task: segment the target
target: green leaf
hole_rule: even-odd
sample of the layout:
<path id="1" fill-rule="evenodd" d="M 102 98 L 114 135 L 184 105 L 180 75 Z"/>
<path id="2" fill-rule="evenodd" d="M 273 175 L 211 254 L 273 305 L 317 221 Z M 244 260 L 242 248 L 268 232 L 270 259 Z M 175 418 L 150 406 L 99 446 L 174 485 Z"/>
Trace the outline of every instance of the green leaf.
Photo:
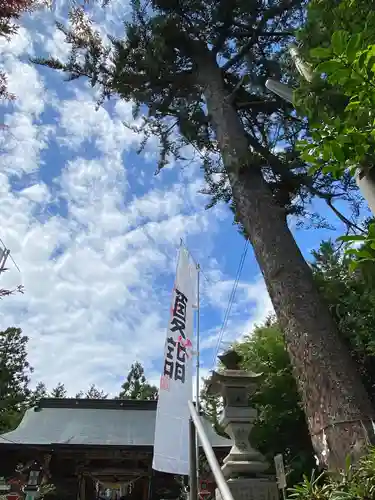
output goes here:
<path id="1" fill-rule="evenodd" d="M 356 58 L 358 52 L 361 45 L 361 38 L 362 38 L 360 33 L 357 33 L 351 37 L 348 43 L 346 50 L 346 54 L 349 62 L 353 62 Z"/>
<path id="2" fill-rule="evenodd" d="M 370 225 L 368 231 L 368 239 L 374 240 L 375 238 L 375 224 L 373 223 L 371 224 Z"/>
<path id="3" fill-rule="evenodd" d="M 357 55 L 357 63 L 358 67 L 360 70 L 364 70 L 365 68 L 365 64 L 368 54 L 368 50 L 365 50 L 358 54 Z"/>
<path id="4" fill-rule="evenodd" d="M 372 260 L 370 259 L 375 259 L 375 258 L 374 254 L 364 249 L 362 249 L 357 252 L 357 257 L 361 259 L 367 259 Z"/>
<path id="5" fill-rule="evenodd" d="M 316 47 L 310 51 L 310 54 L 312 58 L 326 58 L 331 56 L 332 54 L 332 50 L 330 47 L 326 48 L 322 47 Z"/>
<path id="6" fill-rule="evenodd" d="M 351 69 L 347 68 L 342 68 L 335 71 L 336 72 L 332 75 L 331 79 L 344 86 L 347 81 L 347 80 L 351 78 L 351 73 L 352 73 Z"/>
<path id="7" fill-rule="evenodd" d="M 341 236 L 337 238 L 340 241 L 346 242 L 359 241 L 365 241 L 366 237 L 365 235 L 347 235 L 345 236 Z"/>
<path id="8" fill-rule="evenodd" d="M 337 161 L 342 162 L 346 161 L 345 160 L 345 156 L 343 151 L 340 145 L 336 142 L 332 142 L 331 145 L 331 147 L 333 154 Z"/>
<path id="9" fill-rule="evenodd" d="M 317 72 L 322 74 L 323 73 L 328 75 L 326 76 L 330 76 L 340 69 L 343 69 L 343 66 L 341 62 L 333 60 L 328 60 L 330 61 L 325 61 L 319 64 L 316 69 Z"/>
<path id="10" fill-rule="evenodd" d="M 373 68 L 375 64 L 375 57 L 373 54 L 371 57 L 370 56 L 366 62 L 367 73 L 368 72 L 371 77 L 373 72 Z"/>
<path id="11" fill-rule="evenodd" d="M 350 259 L 353 255 L 354 256 L 356 257 L 358 252 L 358 249 L 351 248 L 347 248 L 346 250 L 345 248 L 345 255 L 350 257 Z"/>
<path id="12" fill-rule="evenodd" d="M 332 151 L 331 144 L 326 142 L 323 146 L 322 157 L 324 161 L 329 161 L 331 157 Z"/>
<path id="13" fill-rule="evenodd" d="M 347 106 L 345 109 L 345 111 L 349 111 L 355 109 L 357 109 L 361 104 L 361 102 L 359 101 L 351 101 Z"/>
<path id="14" fill-rule="evenodd" d="M 316 161 L 316 157 L 308 153 L 303 153 L 302 156 L 302 158 L 305 162 L 310 163 L 315 163 Z"/>
<path id="15" fill-rule="evenodd" d="M 331 38 L 331 42 L 334 52 L 338 55 L 342 55 L 345 51 L 347 43 L 348 33 L 342 30 L 341 30 L 334 32 Z"/>
<path id="16" fill-rule="evenodd" d="M 354 272 L 359 266 L 359 262 L 355 260 L 351 260 L 353 261 L 350 261 L 349 266 L 349 270 L 350 272 Z"/>
<path id="17" fill-rule="evenodd" d="M 318 142 L 319 140 L 320 142 L 321 136 L 321 135 L 319 131 L 315 129 L 316 130 L 312 130 L 311 135 L 313 140 Z"/>

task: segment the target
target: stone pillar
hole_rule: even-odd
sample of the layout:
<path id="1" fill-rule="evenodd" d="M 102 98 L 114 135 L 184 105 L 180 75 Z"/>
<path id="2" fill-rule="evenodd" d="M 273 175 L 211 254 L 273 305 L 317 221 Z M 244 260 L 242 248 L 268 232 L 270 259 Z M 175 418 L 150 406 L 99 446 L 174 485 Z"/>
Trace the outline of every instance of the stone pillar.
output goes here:
<path id="1" fill-rule="evenodd" d="M 278 500 L 279 496 L 275 478 L 265 474 L 269 466 L 264 456 L 252 447 L 249 440 L 249 436 L 257 415 L 257 411 L 249 406 L 249 398 L 256 390 L 262 374 L 257 374 L 239 369 L 241 358 L 235 351 L 231 350 L 219 357 L 225 368 L 219 372 L 213 372 L 212 376 L 208 383 L 208 392 L 222 396 L 224 407 L 220 422 L 227 434 L 231 437 L 234 444 L 224 462 L 222 470 L 235 500 Z M 216 489 L 216 500 L 222 500 L 220 491 Z"/>

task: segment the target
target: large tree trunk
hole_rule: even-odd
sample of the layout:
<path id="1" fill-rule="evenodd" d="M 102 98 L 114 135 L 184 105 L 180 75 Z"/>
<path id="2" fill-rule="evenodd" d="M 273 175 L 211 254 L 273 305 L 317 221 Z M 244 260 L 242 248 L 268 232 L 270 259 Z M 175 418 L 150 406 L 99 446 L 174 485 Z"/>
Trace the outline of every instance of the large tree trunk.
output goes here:
<path id="1" fill-rule="evenodd" d="M 239 217 L 248 234 L 267 286 L 279 322 L 284 332 L 287 346 L 298 383 L 314 448 L 321 464 L 333 469 L 344 467 L 346 456 L 351 454 L 355 460 L 363 453 L 369 442 L 373 442 L 374 434 L 372 424 L 373 408 L 348 351 L 341 341 L 336 325 L 315 286 L 310 268 L 304 259 L 288 227 L 284 211 L 276 204 L 260 170 L 252 166 L 252 156 L 242 123 L 224 88 L 221 72 L 214 60 L 201 52 L 196 58 L 199 82 L 203 87 L 209 115 L 214 128 L 231 185 Z"/>

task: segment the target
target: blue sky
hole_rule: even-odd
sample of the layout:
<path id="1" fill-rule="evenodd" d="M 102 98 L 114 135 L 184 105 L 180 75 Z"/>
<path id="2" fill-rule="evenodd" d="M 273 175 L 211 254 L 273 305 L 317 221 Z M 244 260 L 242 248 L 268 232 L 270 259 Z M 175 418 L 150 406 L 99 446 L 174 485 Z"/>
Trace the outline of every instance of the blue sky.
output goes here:
<path id="1" fill-rule="evenodd" d="M 181 237 L 203 269 L 201 297 L 202 375 L 211 369 L 217 339 L 245 242 L 232 224 L 232 215 L 224 205 L 205 211 L 207 199 L 198 193 L 203 182 L 198 163 L 194 161 L 187 169 L 172 164 L 156 177 L 157 140 L 152 140 L 144 156 L 134 154 L 141 139 L 123 126 L 122 122 L 131 119 L 131 104 L 114 100 L 95 112 L 95 93 L 85 81 L 65 83 L 60 74 L 28 64 L 28 57 L 47 53 L 64 58 L 68 52 L 62 36 L 54 27 L 54 19 L 64 19 L 64 3 L 56 3 L 51 11 L 41 11 L 23 19 L 23 25 L 11 42 L 0 40 L 1 64 L 9 75 L 9 87 L 17 96 L 15 103 L 1 108 L 2 121 L 9 127 L 1 135 L 0 207 L 1 221 L 0 236 L 10 250 L 22 274 L 13 266 L 2 278 L 2 287 L 24 283 L 26 294 L 4 299 L 0 327 L 20 326 L 29 338 L 29 358 L 34 367 L 33 382 L 44 381 L 50 388 L 63 381 L 71 395 L 94 384 L 115 395 L 132 362 L 142 362 L 151 381 L 158 384 L 178 246 Z M 249 250 L 224 338 L 228 342 L 249 331 L 270 313 L 272 307 L 253 255 Z M 121 17 L 127 8 L 123 1 L 113 0 L 105 13 L 95 6 L 93 14 L 103 33 L 119 30 Z M 295 231 L 297 240 L 306 256 L 324 238 L 336 236 L 331 231 Z"/>

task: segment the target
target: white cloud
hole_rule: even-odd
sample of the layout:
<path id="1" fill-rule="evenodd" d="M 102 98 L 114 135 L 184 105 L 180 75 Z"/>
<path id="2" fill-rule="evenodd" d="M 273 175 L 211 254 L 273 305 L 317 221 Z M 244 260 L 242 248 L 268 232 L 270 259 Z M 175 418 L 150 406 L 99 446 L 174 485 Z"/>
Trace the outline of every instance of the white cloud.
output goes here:
<path id="1" fill-rule="evenodd" d="M 16 111 L 11 115 L 5 116 L 5 123 L 8 128 L 1 130 L 0 143 L 0 147 L 3 153 L 2 158 L 2 169 L 11 175 L 21 176 L 25 173 L 31 173 L 37 171 L 41 164 L 41 154 L 47 148 L 49 136 L 54 127 L 47 125 L 38 125 L 34 122 L 31 114 L 28 114 L 24 108 L 21 112 Z M 25 105 L 25 109 L 30 109 L 32 97 Z M 22 106 L 19 103 L 17 107 Z"/>
<path id="2" fill-rule="evenodd" d="M 47 26 L 47 32 L 46 39 L 44 47 L 46 52 L 49 56 L 60 60 L 65 63 L 68 59 L 70 51 L 70 46 L 65 41 L 65 35 L 53 25 Z"/>
<path id="3" fill-rule="evenodd" d="M 38 118 L 44 108 L 44 88 L 40 77 L 35 67 L 25 63 L 18 62 L 11 67 L 11 69 L 7 71 L 9 86 L 9 90 L 16 95 L 15 107 L 25 114 L 32 118 Z"/>
<path id="4" fill-rule="evenodd" d="M 118 153 L 127 148 L 138 145 L 140 141 L 140 137 L 134 132 L 125 127 L 120 119 L 116 117 L 112 118 L 104 107 L 95 110 L 95 101 L 88 93 L 76 92 L 76 99 L 58 103 L 58 110 L 60 114 L 59 124 L 62 130 L 62 134 L 60 137 L 61 144 L 71 149 L 75 149 L 82 145 L 84 141 L 92 141 L 95 145 L 102 153 L 109 154 L 114 152 Z"/>
<path id="5" fill-rule="evenodd" d="M 18 30 L 18 32 L 8 40 L 7 38 L 3 37 L 0 38 L 0 53 L 2 57 L 8 59 L 12 61 L 16 58 L 25 54 L 28 54 L 29 56 L 33 55 L 33 45 L 32 36 L 25 28 L 21 26 Z"/>
<path id="6" fill-rule="evenodd" d="M 35 202 L 39 204 L 48 203 L 51 197 L 48 187 L 42 183 L 34 184 L 22 190 L 21 194 L 26 197 L 30 200 Z"/>
<path id="7" fill-rule="evenodd" d="M 21 176 L 25 173 L 31 173 L 38 169 L 41 163 L 41 153 L 47 147 L 48 137 L 53 128 L 48 122 L 40 124 L 39 119 L 45 107 L 45 91 L 42 80 L 35 67 L 18 59 L 18 58 L 33 55 L 33 45 L 31 37 L 22 27 L 18 32 L 9 42 L 5 42 L 1 55 L 0 64 L 7 75 L 9 92 L 14 93 L 16 97 L 13 107 L 13 113 L 5 115 L 4 124 L 6 128 L 1 130 L 0 139 L 0 147 L 2 154 L 2 170 L 11 175 Z"/>

